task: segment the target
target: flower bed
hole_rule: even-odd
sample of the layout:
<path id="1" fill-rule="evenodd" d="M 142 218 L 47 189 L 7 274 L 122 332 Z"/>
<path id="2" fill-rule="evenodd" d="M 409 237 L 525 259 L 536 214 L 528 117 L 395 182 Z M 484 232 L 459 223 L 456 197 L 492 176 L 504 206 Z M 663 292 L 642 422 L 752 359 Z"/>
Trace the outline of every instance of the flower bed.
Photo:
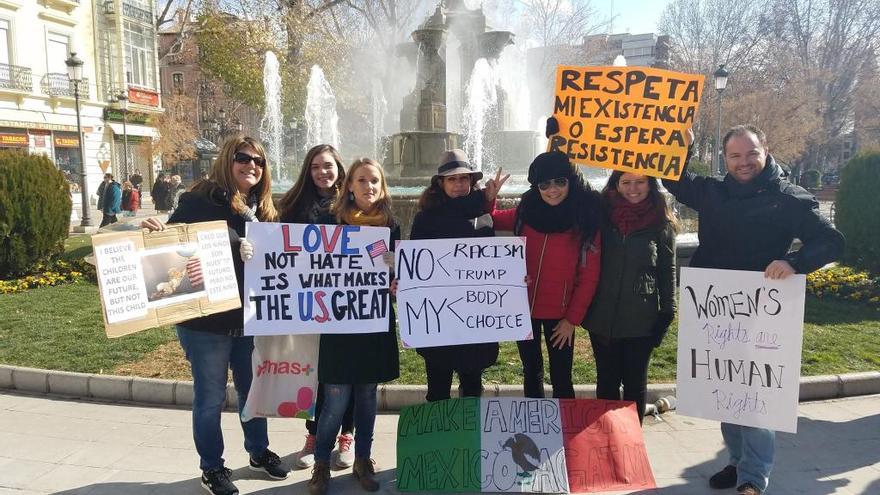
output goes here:
<path id="1" fill-rule="evenodd" d="M 859 302 L 867 302 L 872 306 L 880 308 L 880 277 L 872 278 L 868 272 L 858 271 L 846 266 L 835 266 L 830 268 L 815 271 L 807 276 L 807 292 L 821 298 L 837 298 Z"/>
<path id="2" fill-rule="evenodd" d="M 22 292 L 33 288 L 48 287 L 73 282 L 80 279 L 95 280 L 95 268 L 82 260 L 67 261 L 63 260 L 55 260 L 44 263 L 40 263 L 33 267 L 32 274 L 17 279 L 5 280 L 0 280 L 0 294 L 8 294 Z"/>

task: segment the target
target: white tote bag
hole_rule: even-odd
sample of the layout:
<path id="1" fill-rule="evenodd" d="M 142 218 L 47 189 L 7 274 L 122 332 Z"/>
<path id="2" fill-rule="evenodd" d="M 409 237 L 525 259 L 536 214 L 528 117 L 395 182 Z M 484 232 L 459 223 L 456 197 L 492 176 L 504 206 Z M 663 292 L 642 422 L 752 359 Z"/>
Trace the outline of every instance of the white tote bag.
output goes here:
<path id="1" fill-rule="evenodd" d="M 318 379 L 317 366 L 320 334 L 304 335 L 260 336 L 254 337 L 254 348 L 252 360 L 253 376 L 251 387 L 241 417 L 242 421 L 247 421 L 255 417 L 286 417 L 308 419 L 314 418 Z"/>

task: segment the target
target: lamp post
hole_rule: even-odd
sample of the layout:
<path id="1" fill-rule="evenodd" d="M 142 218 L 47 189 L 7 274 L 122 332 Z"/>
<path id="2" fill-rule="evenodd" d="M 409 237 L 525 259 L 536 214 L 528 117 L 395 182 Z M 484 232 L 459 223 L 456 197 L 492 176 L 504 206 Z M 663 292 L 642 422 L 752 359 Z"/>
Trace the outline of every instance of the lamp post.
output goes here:
<path id="1" fill-rule="evenodd" d="M 724 175 L 723 167 L 721 158 L 722 154 L 721 135 L 722 112 L 721 108 L 722 94 L 726 87 L 729 75 L 728 71 L 724 68 L 725 64 L 721 64 L 718 69 L 714 72 L 714 76 L 715 88 L 718 94 L 718 120 L 716 141 L 713 159 L 713 167 L 719 175 Z"/>
<path id="2" fill-rule="evenodd" d="M 65 61 L 68 71 L 69 80 L 73 83 L 74 91 L 77 126 L 81 167 L 80 180 L 80 185 L 82 200 L 82 215 L 81 226 L 83 230 L 87 227 L 92 226 L 92 222 L 89 201 L 88 184 L 85 159 L 84 142 L 81 123 L 79 97 L 79 85 L 84 75 L 82 75 L 84 62 L 76 56 L 76 52 L 71 52 L 69 57 Z"/>
<path id="3" fill-rule="evenodd" d="M 242 122 L 236 117 L 228 118 L 225 109 L 221 108 L 218 112 L 218 116 L 211 120 L 211 126 L 216 136 L 216 143 L 218 147 L 222 145 L 222 141 L 229 135 L 233 134 L 240 133 L 243 127 Z"/>
<path id="4" fill-rule="evenodd" d="M 122 112 L 123 122 L 123 143 L 124 153 L 123 166 L 124 180 L 127 179 L 130 172 L 127 133 L 127 112 L 128 98 L 124 91 L 120 91 L 116 98 L 119 110 Z"/>

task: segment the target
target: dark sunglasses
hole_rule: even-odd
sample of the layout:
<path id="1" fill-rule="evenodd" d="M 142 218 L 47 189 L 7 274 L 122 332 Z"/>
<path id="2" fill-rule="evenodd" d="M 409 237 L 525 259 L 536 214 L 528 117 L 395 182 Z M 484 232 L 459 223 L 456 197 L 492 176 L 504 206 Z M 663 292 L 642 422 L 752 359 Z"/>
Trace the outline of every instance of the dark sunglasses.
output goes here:
<path id="1" fill-rule="evenodd" d="M 236 152 L 233 157 L 234 161 L 241 164 L 249 164 L 252 160 L 256 166 L 263 168 L 266 164 L 265 158 L 258 156 L 252 156 L 246 153 L 242 152 Z"/>
<path id="2" fill-rule="evenodd" d="M 564 188 L 568 183 L 568 178 L 563 177 L 561 178 L 556 178 L 538 183 L 537 186 L 542 191 L 549 189 L 553 185 L 554 185 L 560 188 Z"/>

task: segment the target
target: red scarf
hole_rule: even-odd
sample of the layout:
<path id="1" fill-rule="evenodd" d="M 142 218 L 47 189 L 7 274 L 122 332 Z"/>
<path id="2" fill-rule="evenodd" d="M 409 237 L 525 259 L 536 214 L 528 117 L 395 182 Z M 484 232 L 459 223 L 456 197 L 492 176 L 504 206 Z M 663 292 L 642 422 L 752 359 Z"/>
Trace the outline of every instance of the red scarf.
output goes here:
<path id="1" fill-rule="evenodd" d="M 620 195 L 618 192 L 614 191 L 609 195 L 609 201 L 611 208 L 610 218 L 612 222 L 623 236 L 644 229 L 658 222 L 660 218 L 660 208 L 655 207 L 652 203 L 650 196 L 638 203 L 633 204 Z"/>

